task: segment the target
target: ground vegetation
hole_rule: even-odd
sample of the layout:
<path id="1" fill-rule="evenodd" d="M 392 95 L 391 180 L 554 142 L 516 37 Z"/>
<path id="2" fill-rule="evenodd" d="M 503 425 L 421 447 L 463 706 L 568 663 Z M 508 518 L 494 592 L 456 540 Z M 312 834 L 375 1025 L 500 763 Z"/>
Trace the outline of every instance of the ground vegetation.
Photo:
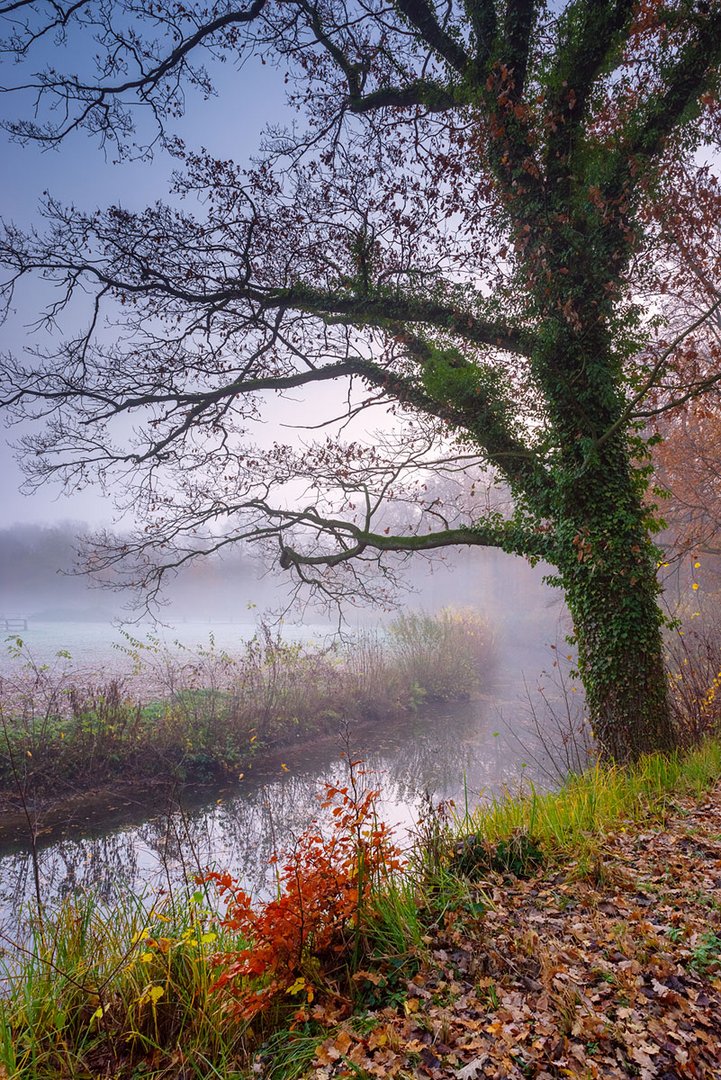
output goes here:
<path id="1" fill-rule="evenodd" d="M 28 233 L 8 224 L 1 247 L 7 302 L 36 275 L 55 285 L 46 325 L 71 322 L 64 337 L 3 362 L 1 400 L 19 422 L 46 419 L 41 433 L 22 436 L 32 482 L 56 477 L 73 487 L 99 477 L 137 511 L 141 525 L 135 538 L 116 547 L 102 537 L 91 563 L 150 590 L 197 553 L 244 540 L 265 547 L 281 569 L 335 599 L 376 596 L 405 558 L 451 546 L 492 546 L 550 565 L 569 605 L 590 715 L 601 752 L 618 761 L 673 747 L 653 538 L 660 518 L 647 494 L 649 417 L 714 387 L 716 370 L 696 374 L 676 364 L 679 351 L 719 310 L 715 293 L 700 310 L 668 312 L 669 251 L 687 250 L 718 204 L 713 170 L 703 159 L 718 142 L 721 9 L 715 0 L 569 0 L 565 3 L 480 0 L 441 6 L 421 0 L 400 0 L 393 8 L 336 0 L 180 6 L 161 12 L 150 2 L 40 5 L 25 0 L 2 7 L 10 26 L 3 48 L 21 62 L 13 101 L 28 97 L 28 111 L 7 125 L 16 138 L 54 148 L 84 129 L 120 158 L 163 147 L 178 158 L 173 201 L 136 212 L 120 205 L 88 212 L 47 197 L 40 229 Z M 241 65 L 253 55 L 282 69 L 300 116 L 297 125 L 269 130 L 264 153 L 250 168 L 184 144 L 172 129 L 189 93 L 212 94 L 215 62 Z M 425 477 L 471 464 L 503 480 L 514 501 L 508 513 L 477 504 L 470 513 L 425 497 Z M 309 420 L 328 436 L 310 446 L 253 437 L 267 403 L 296 393 L 323 412 Z M 368 413 L 385 418 L 375 439 L 343 432 Z M 404 528 L 389 528 L 382 511 L 391 497 L 405 507 Z M 38 74 L 34 59 L 54 34 L 53 62 Z M 701 178 L 707 200 L 668 196 L 693 191 Z M 290 423 L 309 424 L 305 403 Z"/>
<path id="2" fill-rule="evenodd" d="M 376 794 L 360 762 L 349 762 L 348 781 L 327 787 L 320 817 L 294 845 L 277 855 L 278 893 L 264 902 L 248 896 L 231 876 L 203 874 L 195 885 L 151 904 L 130 898 L 109 914 L 88 898 L 69 899 L 58 912 L 34 913 L 31 937 L 9 956 L 1 1004 L 0 1070 L 19 1080 L 95 1078 L 245 1078 L 422 1077 L 437 1080 L 453 1075 L 473 1080 L 667 1076 L 711 1080 L 719 1071 L 718 1023 L 721 928 L 718 899 L 721 747 L 712 739 L 686 757 L 653 756 L 631 769 L 598 767 L 548 797 L 504 798 L 468 817 L 453 818 L 452 808 L 429 807 L 412 847 L 404 850 L 377 818 Z"/>
<path id="3" fill-rule="evenodd" d="M 81 669 L 68 655 L 60 655 L 53 664 L 39 664 L 19 638 L 14 643 L 16 673 L 0 680 L 0 803 L 6 812 L 29 807 L 38 822 L 62 800 L 119 787 L 150 793 L 188 783 L 236 781 L 256 768 L 279 767 L 281 751 L 290 756 L 305 742 L 323 736 L 337 738 L 340 730 L 388 721 L 426 704 L 470 699 L 492 680 L 494 652 L 491 628 L 473 612 L 447 609 L 436 614 L 408 613 L 393 621 L 382 631 L 363 630 L 343 644 L 292 642 L 266 624 L 234 655 L 217 648 L 213 640 L 194 651 L 163 645 L 157 637 L 130 638 L 118 662 L 127 674 L 103 678 L 101 673 Z"/>

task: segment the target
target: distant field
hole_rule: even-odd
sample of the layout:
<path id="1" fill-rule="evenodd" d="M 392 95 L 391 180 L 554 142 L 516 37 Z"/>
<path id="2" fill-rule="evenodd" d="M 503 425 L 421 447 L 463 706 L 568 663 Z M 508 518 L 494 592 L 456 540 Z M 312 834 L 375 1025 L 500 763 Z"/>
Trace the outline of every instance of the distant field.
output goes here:
<path id="1" fill-rule="evenodd" d="M 45 622 L 30 619 L 26 631 L 0 635 L 0 675 L 7 677 L 17 673 L 30 656 L 36 664 L 57 664 L 91 674 L 131 674 L 135 662 L 129 652 L 133 647 L 116 625 L 110 622 Z M 242 651 L 243 646 L 256 632 L 255 622 L 227 622 L 187 621 L 175 625 L 159 626 L 148 623 L 129 626 L 126 633 L 150 645 L 152 638 L 160 639 L 161 647 L 174 654 L 210 648 L 212 638 L 216 651 L 233 655 Z M 327 625 L 288 625 L 283 628 L 283 637 L 290 641 L 324 640 L 330 632 Z M 25 657 L 21 659 L 13 656 L 13 643 L 17 637 L 22 639 Z M 142 651 L 151 661 L 151 653 Z"/>

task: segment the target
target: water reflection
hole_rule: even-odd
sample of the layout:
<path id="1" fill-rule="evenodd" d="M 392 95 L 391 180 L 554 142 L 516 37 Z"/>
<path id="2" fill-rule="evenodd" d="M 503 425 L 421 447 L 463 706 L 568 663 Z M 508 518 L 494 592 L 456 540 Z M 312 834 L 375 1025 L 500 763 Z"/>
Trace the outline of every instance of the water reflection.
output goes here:
<path id="1" fill-rule="evenodd" d="M 259 766 L 231 791 L 184 795 L 181 804 L 170 798 L 165 809 L 136 824 L 111 824 L 107 819 L 68 827 L 68 834 L 46 844 L 39 857 L 43 894 L 47 902 L 86 890 L 110 905 L 127 890 L 149 893 L 173 886 L 206 867 L 230 869 L 256 894 L 267 893 L 274 882 L 267 863 L 276 849 L 286 847 L 315 817 L 325 781 L 342 782 L 347 774 L 345 751 L 363 759 L 369 781 L 383 791 L 382 812 L 403 833 L 413 826 L 425 792 L 437 799 L 454 799 L 460 811 L 505 786 L 517 786 L 524 775 L 543 787 L 543 747 L 537 745 L 530 729 L 519 733 L 533 763 L 525 769 L 518 741 L 508 736 L 499 717 L 499 708 L 517 709 L 517 676 L 499 674 L 492 694 L 471 703 L 424 711 L 389 724 L 356 730 L 288 753 L 285 769 L 277 763 L 272 768 Z M 0 859 L 0 907 L 7 927 L 34 893 L 31 857 L 27 850 L 17 850 Z"/>

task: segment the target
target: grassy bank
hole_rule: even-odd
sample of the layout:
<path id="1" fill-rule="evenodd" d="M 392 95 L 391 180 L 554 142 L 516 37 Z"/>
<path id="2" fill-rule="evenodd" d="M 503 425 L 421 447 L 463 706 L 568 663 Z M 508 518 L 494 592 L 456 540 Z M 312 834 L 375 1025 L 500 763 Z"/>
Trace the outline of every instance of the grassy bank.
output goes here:
<path id="1" fill-rule="evenodd" d="M 0 689 L 0 794 L 7 802 L 60 797 L 127 777 L 137 782 L 165 780 L 204 781 L 245 770 L 273 747 L 337 730 L 341 721 L 369 721 L 392 717 L 430 700 L 451 700 L 472 696 L 487 677 L 494 653 L 487 624 L 472 613 L 446 610 L 436 615 L 407 615 L 396 620 L 383 637 L 367 632 L 335 648 L 289 643 L 263 626 L 238 657 L 217 651 L 212 644 L 192 655 L 166 652 L 157 646 L 131 642 L 128 650 L 136 666 L 136 677 L 145 670 L 148 682 L 161 687 L 159 700 L 140 700 L 120 678 L 101 681 L 81 676 L 66 666 L 51 668 L 23 661 L 21 645 L 18 677 L 4 680 Z"/>
<path id="2" fill-rule="evenodd" d="M 467 866 L 472 864 L 474 847 L 480 858 L 484 850 L 513 852 L 514 846 L 532 843 L 540 849 L 544 858 L 589 860 L 594 857 L 599 841 L 622 823 L 629 826 L 651 820 L 663 822 L 668 807 L 676 798 L 688 795 L 697 798 L 721 777 L 721 741 L 710 739 L 688 754 L 648 756 L 630 768 L 600 764 L 568 780 L 559 791 L 541 794 L 531 791 L 521 798 L 508 795 L 478 809 L 462 825 L 466 835 L 465 854 Z"/>
<path id="3" fill-rule="evenodd" d="M 718 862 L 721 855 L 721 743 L 712 739 L 686 756 L 647 759 L 632 769 L 592 769 L 554 794 L 501 799 L 463 819 L 429 808 L 411 850 L 401 854 L 375 815 L 375 800 L 355 766 L 345 787 L 328 789 L 324 812 L 335 827 L 310 830 L 278 864 L 278 895 L 267 904 L 253 904 L 232 879 L 217 874 L 147 913 L 136 900 L 109 915 L 87 900 L 66 904 L 57 916 L 35 924 L 33 944 L 15 960 L 1 1009 L 0 1074 L 24 1080 L 59 1078 L 161 1078 L 320 1077 L 534 1078 L 664 1076 L 710 1079 L 719 1075 L 718 1011 L 721 1006 L 721 903 L 718 892 Z"/>

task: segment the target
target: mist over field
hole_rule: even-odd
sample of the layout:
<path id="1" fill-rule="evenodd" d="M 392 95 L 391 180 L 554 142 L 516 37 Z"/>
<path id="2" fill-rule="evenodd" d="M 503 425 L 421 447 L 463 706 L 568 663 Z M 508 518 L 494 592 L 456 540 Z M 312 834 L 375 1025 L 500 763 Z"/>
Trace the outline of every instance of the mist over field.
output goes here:
<path id="1" fill-rule="evenodd" d="M 99 587 L 98 583 L 78 569 L 78 544 L 88 531 L 88 526 L 75 521 L 47 525 L 19 524 L 0 530 L 0 613 L 16 615 L 39 621 L 105 621 L 129 616 L 127 595 Z M 174 618 L 238 619 L 250 603 L 267 602 L 274 591 L 273 585 L 259 580 L 260 569 L 257 564 L 240 555 L 196 564 L 188 570 L 171 586 L 169 600 Z M 163 608 L 163 614 L 167 615 L 171 608 Z"/>
<path id="2" fill-rule="evenodd" d="M 553 638 L 561 609 L 559 593 L 542 583 L 547 568 L 535 567 L 494 549 L 463 551 L 453 549 L 432 561 L 410 560 L 403 572 L 407 587 L 399 591 L 390 610 L 360 608 L 348 614 L 351 623 L 373 624 L 404 609 L 434 611 L 447 606 L 470 607 L 491 621 L 495 634 Z M 16 524 L 0 530 L 0 617 L 19 616 L 33 622 L 105 622 L 132 618 L 126 594 L 103 587 L 78 569 L 77 547 L 89 529 L 81 522 L 66 522 L 44 525 Z M 230 554 L 201 557 L 169 581 L 164 604 L 157 613 L 163 622 L 194 621 L 253 623 L 261 612 L 282 610 L 288 602 L 287 582 L 276 574 L 268 574 L 259 559 L 237 547 Z M 324 621 L 323 612 L 289 611 L 287 620 Z"/>

